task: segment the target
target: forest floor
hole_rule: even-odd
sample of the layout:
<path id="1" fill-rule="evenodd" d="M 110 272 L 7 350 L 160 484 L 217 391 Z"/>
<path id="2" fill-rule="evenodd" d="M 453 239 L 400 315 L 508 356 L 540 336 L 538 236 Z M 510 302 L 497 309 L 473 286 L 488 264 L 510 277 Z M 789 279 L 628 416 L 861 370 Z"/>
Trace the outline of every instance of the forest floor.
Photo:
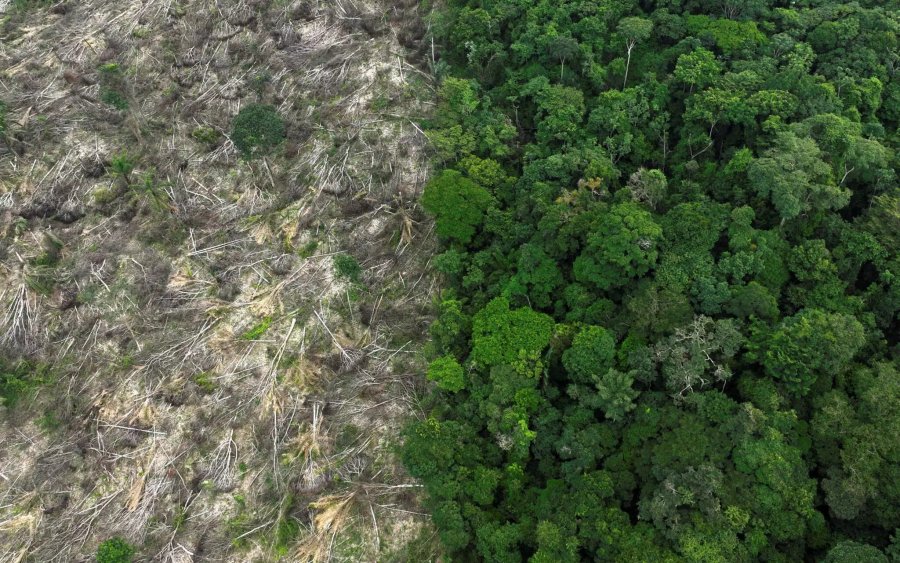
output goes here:
<path id="1" fill-rule="evenodd" d="M 418 406 L 425 339 L 436 285 L 427 265 L 435 243 L 431 224 L 415 204 L 428 172 L 426 140 L 414 122 L 427 113 L 433 90 L 427 67 L 431 55 L 419 2 L 386 0 L 79 0 L 0 2 L 0 99 L 7 104 L 7 145 L 0 143 L 0 339 L 6 363 L 29 360 L 31 392 L 0 414 L 0 561 L 91 561 L 99 543 L 117 535 L 137 547 L 139 561 L 425 561 L 435 559 L 437 539 L 418 504 L 419 487 L 402 470 L 395 454 L 398 430 Z M 231 122 L 241 107 L 258 102 L 274 105 L 287 124 L 287 139 L 273 156 L 249 162 L 242 160 L 229 137 Z M 114 161 L 127 153 L 135 169 L 115 178 Z"/>

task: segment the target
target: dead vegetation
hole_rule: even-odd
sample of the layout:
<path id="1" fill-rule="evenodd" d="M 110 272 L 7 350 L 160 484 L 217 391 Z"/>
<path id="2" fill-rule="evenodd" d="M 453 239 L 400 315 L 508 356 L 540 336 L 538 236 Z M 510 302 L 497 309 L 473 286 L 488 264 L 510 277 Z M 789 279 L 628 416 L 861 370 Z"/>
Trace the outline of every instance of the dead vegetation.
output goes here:
<path id="1" fill-rule="evenodd" d="M 414 203 L 428 172 L 424 137 L 413 122 L 426 113 L 432 86 L 426 69 L 426 24 L 416 2 L 287 0 L 63 1 L 30 10 L 0 12 L 0 97 L 9 107 L 7 142 L 0 145 L 0 344 L 3 356 L 50 364 L 53 377 L 22 404 L 0 415 L 0 561 L 75 561 L 90 557 L 104 538 L 123 536 L 149 561 L 402 561 L 409 544 L 435 540 L 415 502 L 416 485 L 406 477 L 392 453 L 397 431 L 415 402 L 434 283 L 425 267 L 433 240 L 430 226 Z M 278 151 L 262 160 L 242 161 L 229 137 L 231 120 L 248 103 L 272 104 L 286 121 L 288 137 Z M 336 255 L 360 266 L 349 278 L 335 268 Z M 117 174 L 117 156 L 133 157 L 133 167 Z"/>

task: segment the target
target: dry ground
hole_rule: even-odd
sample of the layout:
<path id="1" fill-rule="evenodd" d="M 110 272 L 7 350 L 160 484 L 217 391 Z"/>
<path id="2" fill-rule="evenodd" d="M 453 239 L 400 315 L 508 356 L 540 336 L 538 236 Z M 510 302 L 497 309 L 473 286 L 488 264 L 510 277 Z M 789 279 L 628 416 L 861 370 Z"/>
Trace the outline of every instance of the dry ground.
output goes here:
<path id="1" fill-rule="evenodd" d="M 435 284 L 426 267 L 434 243 L 430 224 L 414 204 L 428 172 L 424 137 L 414 122 L 428 112 L 430 47 L 422 11 L 416 1 L 368 0 L 24 0 L 0 11 L 0 98 L 9 108 L 7 142 L 0 141 L 0 352 L 8 361 L 26 358 L 44 369 L 38 391 L 0 414 L 0 561 L 89 561 L 102 540 L 119 535 L 138 547 L 140 561 L 426 561 L 434 558 L 434 535 L 417 505 L 418 487 L 401 471 L 393 447 L 404 419 L 417 411 L 422 358 Z M 231 121 L 240 108 L 255 101 L 274 105 L 287 123 L 287 141 L 265 160 L 242 162 L 229 138 Z M 126 151 L 137 165 L 127 179 L 110 174 L 112 160 Z"/>

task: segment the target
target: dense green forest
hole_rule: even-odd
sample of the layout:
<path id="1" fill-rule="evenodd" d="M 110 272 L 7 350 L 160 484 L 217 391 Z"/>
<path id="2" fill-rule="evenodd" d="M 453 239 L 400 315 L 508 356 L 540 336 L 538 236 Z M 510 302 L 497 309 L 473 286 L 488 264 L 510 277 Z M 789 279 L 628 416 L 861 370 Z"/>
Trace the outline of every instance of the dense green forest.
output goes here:
<path id="1" fill-rule="evenodd" d="M 897 2 L 810 0 L 448 0 L 436 17 L 440 104 L 427 129 L 441 166 L 421 199 L 445 245 L 435 262 L 444 279 L 428 376 L 436 385 L 424 418 L 407 429 L 402 456 L 411 473 L 426 484 L 429 506 L 447 552 L 457 561 L 790 561 L 879 562 L 900 559 L 900 320 L 900 194 L 896 174 L 900 98 Z"/>

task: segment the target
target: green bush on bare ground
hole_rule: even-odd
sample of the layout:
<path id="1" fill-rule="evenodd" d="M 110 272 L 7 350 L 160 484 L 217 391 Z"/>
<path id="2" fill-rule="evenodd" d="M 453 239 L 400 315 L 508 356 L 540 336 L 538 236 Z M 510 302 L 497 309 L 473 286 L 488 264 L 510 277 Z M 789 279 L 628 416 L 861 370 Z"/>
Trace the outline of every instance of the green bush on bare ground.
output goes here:
<path id="1" fill-rule="evenodd" d="M 135 548 L 119 537 L 114 537 L 103 542 L 99 545 L 96 559 L 97 563 L 132 563 Z"/>
<path id="2" fill-rule="evenodd" d="M 241 153 L 243 158 L 247 160 L 267 155 L 285 139 L 285 125 L 275 108 L 269 105 L 257 104 L 251 104 L 241 109 L 232 124 L 231 139 L 235 146 Z"/>

